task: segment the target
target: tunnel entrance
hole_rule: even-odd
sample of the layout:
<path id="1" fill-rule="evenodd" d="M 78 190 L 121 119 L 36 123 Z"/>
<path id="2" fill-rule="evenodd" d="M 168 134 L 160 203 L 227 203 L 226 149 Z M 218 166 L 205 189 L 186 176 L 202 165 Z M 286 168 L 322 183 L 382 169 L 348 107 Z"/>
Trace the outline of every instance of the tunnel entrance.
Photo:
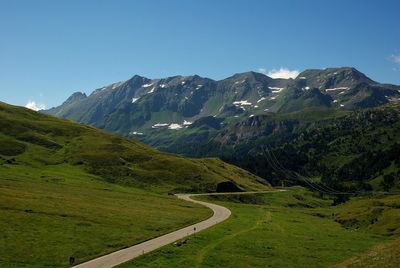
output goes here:
<path id="1" fill-rule="evenodd" d="M 216 191 L 219 192 L 242 192 L 242 190 L 234 183 L 230 181 L 225 181 L 220 183 L 219 184 L 218 182 Z"/>

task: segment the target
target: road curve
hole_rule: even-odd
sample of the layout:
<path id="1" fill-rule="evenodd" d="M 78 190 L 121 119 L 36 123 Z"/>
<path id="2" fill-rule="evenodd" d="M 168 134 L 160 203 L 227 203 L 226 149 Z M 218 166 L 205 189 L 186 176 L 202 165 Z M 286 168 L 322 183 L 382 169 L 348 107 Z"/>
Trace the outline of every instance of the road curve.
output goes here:
<path id="1" fill-rule="evenodd" d="M 178 198 L 195 203 L 203 205 L 209 208 L 213 211 L 213 215 L 209 218 L 203 221 L 175 231 L 158 237 L 141 243 L 97 258 L 78 265 L 73 267 L 80 268 L 107 268 L 116 266 L 144 254 L 184 238 L 196 232 L 201 231 L 210 227 L 229 218 L 231 214 L 230 210 L 222 206 L 206 202 L 191 199 L 192 196 L 209 195 L 243 194 L 262 193 L 266 192 L 237 192 L 235 193 L 221 193 L 199 194 L 175 194 Z"/>

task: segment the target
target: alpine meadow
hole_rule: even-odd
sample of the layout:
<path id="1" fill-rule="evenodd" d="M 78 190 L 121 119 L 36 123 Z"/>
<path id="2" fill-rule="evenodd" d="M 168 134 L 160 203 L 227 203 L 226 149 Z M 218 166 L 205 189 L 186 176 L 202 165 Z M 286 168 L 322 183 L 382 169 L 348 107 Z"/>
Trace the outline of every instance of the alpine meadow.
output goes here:
<path id="1" fill-rule="evenodd" d="M 0 0 L 0 113 L 0 267 L 74 267 L 78 268 L 141 267 L 267 267 L 400 268 L 400 67 L 399 2 L 394 0 L 345 1 L 257 0 L 185 1 L 181 0 L 55 1 Z"/>

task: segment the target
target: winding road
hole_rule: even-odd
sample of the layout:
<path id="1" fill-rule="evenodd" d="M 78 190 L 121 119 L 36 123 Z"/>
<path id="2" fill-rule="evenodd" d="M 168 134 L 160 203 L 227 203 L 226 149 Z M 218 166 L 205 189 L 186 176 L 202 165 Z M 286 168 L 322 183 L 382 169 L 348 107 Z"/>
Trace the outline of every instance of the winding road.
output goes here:
<path id="1" fill-rule="evenodd" d="M 263 192 L 246 192 L 224 193 L 193 194 L 175 194 L 180 199 L 203 205 L 213 210 L 213 215 L 209 218 L 203 221 L 175 231 L 158 237 L 141 243 L 97 258 L 78 265 L 73 267 L 80 268 L 107 268 L 116 266 L 144 254 L 184 238 L 196 232 L 201 231 L 210 227 L 229 218 L 231 214 L 230 210 L 222 206 L 211 203 L 195 200 L 191 198 L 192 196 L 211 195 L 243 194 L 248 194 L 272 192 L 273 191 L 267 191 Z"/>

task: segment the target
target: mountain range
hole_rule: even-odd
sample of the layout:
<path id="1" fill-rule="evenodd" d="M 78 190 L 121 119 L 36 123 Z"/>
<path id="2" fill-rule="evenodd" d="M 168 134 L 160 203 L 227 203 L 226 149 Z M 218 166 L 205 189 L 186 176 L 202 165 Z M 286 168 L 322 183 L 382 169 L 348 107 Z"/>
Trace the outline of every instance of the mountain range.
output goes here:
<path id="1" fill-rule="evenodd" d="M 302 71 L 295 79 L 274 79 L 260 73 L 252 72 L 240 73 L 219 81 L 197 76 L 178 76 L 153 80 L 139 76 L 95 90 L 88 96 L 82 93 L 75 93 L 60 106 L 42 112 L 70 119 L 124 136 L 139 140 L 160 150 L 195 157 L 217 157 L 241 167 L 265 179 L 274 185 L 287 181 L 291 184 L 305 184 L 304 177 L 309 176 L 314 183 L 324 183 L 336 189 L 349 190 L 383 190 L 385 176 L 395 176 L 400 169 L 400 162 L 395 160 L 399 142 L 400 86 L 375 82 L 354 68 L 344 67 Z M 389 184 L 396 189 L 397 181 Z M 386 135 L 388 140 L 380 142 Z M 372 140 L 377 142 L 366 146 Z"/>
<path id="2" fill-rule="evenodd" d="M 175 131 L 187 128 L 193 123 L 206 117 L 218 118 L 214 124 L 219 123 L 222 127 L 256 115 L 271 113 L 285 113 L 299 111 L 306 108 L 317 107 L 340 110 L 351 110 L 382 105 L 400 99 L 400 86 L 377 83 L 355 69 L 346 67 L 344 68 L 330 68 L 322 70 L 307 70 L 301 73 L 294 79 L 274 79 L 260 73 L 250 72 L 236 74 L 228 78 L 218 81 L 198 76 L 175 76 L 162 79 L 150 79 L 136 75 L 129 80 L 112 84 L 95 90 L 88 96 L 80 92 L 76 92 L 61 105 L 43 112 L 60 117 L 66 118 L 125 136 L 146 135 L 152 135 L 151 129 L 160 129 L 168 131 Z"/>
<path id="3" fill-rule="evenodd" d="M 193 76 L 152 80 L 137 76 L 129 80 L 96 90 L 90 96 L 76 92 L 62 105 L 44 112 L 85 123 L 81 124 L 0 102 L 0 172 L 2 180 L 2 210 L 5 247 L 1 251 L 0 262 L 7 266 L 68 266 L 68 256 L 75 256 L 81 262 L 128 246 L 207 217 L 206 211 L 175 199 L 171 193 L 193 192 L 271 191 L 273 186 L 303 185 L 313 192 L 295 186 L 286 191 L 258 195 L 217 195 L 208 198 L 221 201 L 232 207 L 232 219 L 207 233 L 212 236 L 191 238 L 188 246 L 202 248 L 224 242 L 222 252 L 229 252 L 240 247 L 226 239 L 242 234 L 247 244 L 261 245 L 238 253 L 234 262 L 246 255 L 244 266 L 251 258 L 260 262 L 260 267 L 289 255 L 298 263 L 321 263 L 328 256 L 341 256 L 329 262 L 334 263 L 346 258 L 332 250 L 344 245 L 341 252 L 350 252 L 348 257 L 377 243 L 398 239 L 373 256 L 395 256 L 391 259 L 379 258 L 387 267 L 396 265 L 399 228 L 400 152 L 400 113 L 399 86 L 379 84 L 352 68 L 305 71 L 295 79 L 273 79 L 258 73 L 244 73 L 219 81 Z M 193 250 L 185 253 L 186 246 L 169 245 L 166 252 L 156 252 L 143 262 L 159 261 L 158 254 L 173 260 L 175 251 L 180 262 L 193 258 Z M 265 237 L 274 242 L 268 248 L 270 255 L 259 258 L 259 252 L 265 252 Z M 304 237 L 309 242 L 305 251 L 291 255 L 304 245 Z M 280 247 L 287 239 L 295 247 Z M 254 228 L 254 222 L 261 223 L 267 227 Z M 308 255 L 309 247 L 320 255 Z M 141 143 L 137 139 L 165 152 L 159 151 Z M 282 237 L 282 225 L 288 235 Z M 371 256 L 369 251 L 360 256 Z M 368 243 L 361 247 L 359 241 Z"/>

